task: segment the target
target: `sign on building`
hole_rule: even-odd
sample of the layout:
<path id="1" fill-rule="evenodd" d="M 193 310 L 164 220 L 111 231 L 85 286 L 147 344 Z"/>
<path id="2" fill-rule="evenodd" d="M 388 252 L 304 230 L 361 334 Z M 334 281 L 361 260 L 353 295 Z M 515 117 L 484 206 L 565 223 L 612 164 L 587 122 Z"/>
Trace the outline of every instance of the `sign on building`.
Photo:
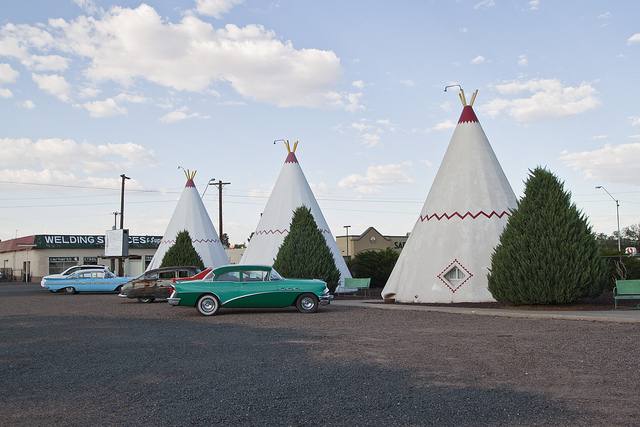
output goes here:
<path id="1" fill-rule="evenodd" d="M 107 230 L 105 233 L 105 257 L 124 257 L 128 256 L 129 242 L 128 230 L 124 229 L 117 229 L 113 230 Z"/>

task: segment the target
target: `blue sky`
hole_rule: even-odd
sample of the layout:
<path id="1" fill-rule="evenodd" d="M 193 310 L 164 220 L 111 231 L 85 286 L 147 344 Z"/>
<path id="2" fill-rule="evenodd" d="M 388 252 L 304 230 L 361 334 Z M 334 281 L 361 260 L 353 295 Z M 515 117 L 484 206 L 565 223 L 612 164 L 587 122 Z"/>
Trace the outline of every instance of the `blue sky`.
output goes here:
<path id="1" fill-rule="evenodd" d="M 404 234 L 412 229 L 462 108 L 454 93 L 443 93 L 444 84 L 460 81 L 468 91 L 480 89 L 475 109 L 517 196 L 529 168 L 545 164 L 563 180 L 598 232 L 615 230 L 615 203 L 593 186 L 603 185 L 621 200 L 621 226 L 640 222 L 640 192 L 637 166 L 640 161 L 640 108 L 637 101 L 640 63 L 640 6 L 637 2 L 492 0 L 370 2 L 214 0 L 152 1 L 28 0 L 4 6 L 0 26 L 0 156 L 0 239 L 35 233 L 100 233 L 113 223 L 111 212 L 119 209 L 118 176 L 124 171 L 134 179 L 128 184 L 126 222 L 133 234 L 163 234 L 185 179 L 176 166 L 199 170 L 195 182 L 201 186 L 211 177 L 233 182 L 225 191 L 225 228 L 234 243 L 242 243 L 254 228 L 287 152 L 271 142 L 278 138 L 300 139 L 298 157 L 335 235 L 348 223 L 356 233 L 371 225 L 388 234 Z M 217 227 L 217 194 L 210 188 L 205 202 Z"/>

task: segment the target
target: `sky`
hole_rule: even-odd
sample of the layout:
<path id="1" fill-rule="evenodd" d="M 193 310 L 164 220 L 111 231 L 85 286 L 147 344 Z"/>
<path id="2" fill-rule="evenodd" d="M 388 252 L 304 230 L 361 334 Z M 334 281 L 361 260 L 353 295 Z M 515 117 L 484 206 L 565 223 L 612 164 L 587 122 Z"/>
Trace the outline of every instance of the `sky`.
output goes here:
<path id="1" fill-rule="evenodd" d="M 334 235 L 344 234 L 344 224 L 356 235 L 371 225 L 387 235 L 403 235 L 413 228 L 449 141 L 462 107 L 454 91 L 443 92 L 444 85 L 460 82 L 468 93 L 480 89 L 474 108 L 513 189 L 520 197 L 529 169 L 544 165 L 564 181 L 578 207 L 586 213 L 595 231 L 610 233 L 616 229 L 615 202 L 595 186 L 602 185 L 620 201 L 621 227 L 640 222 L 640 72 L 640 1 L 467 0 L 443 1 L 185 0 L 181 1 L 25 0 L 5 2 L 0 26 L 0 240 L 37 233 L 100 234 L 113 225 L 113 212 L 119 210 L 120 173 L 128 174 L 124 225 L 134 234 L 162 235 L 186 180 L 180 167 L 198 171 L 195 181 L 202 192 L 210 178 L 231 182 L 224 190 L 224 228 L 233 243 L 244 243 L 255 227 L 286 156 L 286 148 L 275 139 L 300 140 L 297 156 Z M 218 223 L 217 189 L 211 186 L 204 199 L 216 228 Z"/>

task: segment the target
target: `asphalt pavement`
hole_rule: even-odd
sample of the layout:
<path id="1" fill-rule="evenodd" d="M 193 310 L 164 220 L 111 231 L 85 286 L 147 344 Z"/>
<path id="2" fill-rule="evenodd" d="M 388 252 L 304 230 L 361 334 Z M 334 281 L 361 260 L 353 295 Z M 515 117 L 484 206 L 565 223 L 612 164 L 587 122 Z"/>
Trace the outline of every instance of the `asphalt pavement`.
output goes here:
<path id="1" fill-rule="evenodd" d="M 3 425 L 498 425 L 630 425 L 638 422 L 640 389 L 635 369 L 640 348 L 640 333 L 637 325 L 553 320 L 500 318 L 431 312 L 378 310 L 334 305 L 322 307 L 318 314 L 299 314 L 294 309 L 272 310 L 223 310 L 219 316 L 204 318 L 193 309 L 169 306 L 165 303 L 142 304 L 112 295 L 85 294 L 69 295 L 51 294 L 35 285 L 0 284 L 0 419 Z"/>

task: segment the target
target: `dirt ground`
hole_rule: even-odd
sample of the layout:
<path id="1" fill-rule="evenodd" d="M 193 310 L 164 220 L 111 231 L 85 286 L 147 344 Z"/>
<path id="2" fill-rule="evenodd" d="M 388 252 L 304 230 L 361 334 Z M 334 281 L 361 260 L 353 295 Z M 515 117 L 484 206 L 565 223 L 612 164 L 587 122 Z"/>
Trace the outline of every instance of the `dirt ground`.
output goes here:
<path id="1" fill-rule="evenodd" d="M 313 315 L 302 315 L 293 310 L 232 310 L 209 319 L 198 315 L 195 310 L 158 303 L 145 305 L 108 295 L 52 295 L 34 286 L 0 285 L 0 374 L 3 379 L 3 397 L 0 407 L 0 418 L 9 425 L 82 424 L 193 424 L 452 425 L 636 425 L 640 413 L 637 362 L 640 351 L 640 327 L 634 324 L 524 319 L 330 306 Z"/>

